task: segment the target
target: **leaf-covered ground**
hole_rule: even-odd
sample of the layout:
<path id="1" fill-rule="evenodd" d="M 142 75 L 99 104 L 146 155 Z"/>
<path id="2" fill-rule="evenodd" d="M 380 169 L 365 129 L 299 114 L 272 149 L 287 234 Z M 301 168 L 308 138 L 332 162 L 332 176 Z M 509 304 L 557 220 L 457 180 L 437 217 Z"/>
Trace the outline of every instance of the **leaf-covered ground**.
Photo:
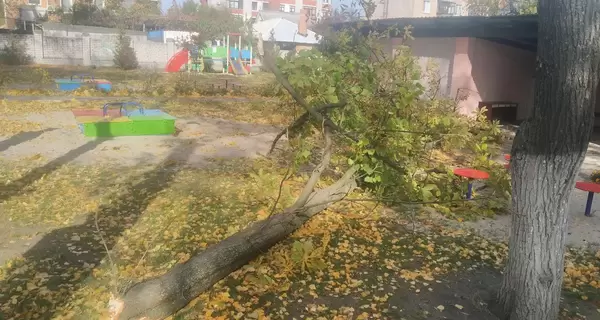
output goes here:
<path id="1" fill-rule="evenodd" d="M 111 293 L 121 293 L 133 283 L 160 274 L 253 222 L 268 216 L 285 169 L 270 161 L 231 160 L 215 162 L 209 169 L 194 168 L 168 158 L 157 166 L 75 165 L 47 166 L 47 159 L 33 156 L 16 161 L 0 160 L 0 319 L 106 319 Z M 384 209 L 368 202 L 348 201 L 336 205 L 312 220 L 290 238 L 222 281 L 172 317 L 181 319 L 495 319 L 487 310 L 487 302 L 492 299 L 501 279 L 500 273 L 507 249 L 505 244 L 491 242 L 464 231 L 441 226 L 428 215 L 418 218 L 416 232 L 404 213 Z M 565 294 L 563 319 L 600 319 L 600 254 L 570 250 L 565 275 Z M 216 117 L 255 123 L 283 124 L 290 120 L 276 102 L 208 102 L 186 103 L 173 101 L 157 106 L 178 117 L 195 116 Z M 25 102 L 1 101 L 0 136 L 48 129 L 52 124 L 23 121 L 22 114 L 64 111 L 79 108 L 100 108 L 104 102 Z M 292 202 L 304 179 L 298 177 L 284 184 L 280 208 Z M 123 81 L 142 82 L 144 75 L 133 72 L 130 79 L 120 73 Z M 448 216 L 460 219 L 461 212 L 454 212 Z M 52 75 L 60 76 L 72 70 L 64 70 Z"/>
<path id="2" fill-rule="evenodd" d="M 12 241 L 14 245 L 38 241 L 21 256 L 3 262 L 0 287 L 0 310 L 6 319 L 105 319 L 111 292 L 121 292 L 134 282 L 163 273 L 176 264 L 255 221 L 268 216 L 283 169 L 270 162 L 240 160 L 219 163 L 218 169 L 196 169 L 168 160 L 155 167 L 140 168 L 64 166 L 24 185 L 13 184 L 41 163 L 31 160 L 18 163 L 2 163 L 0 196 L 3 215 L 2 234 L 12 231 L 15 237 L 6 236 L 2 244 Z M 463 231 L 439 227 L 426 218 L 420 219 L 418 231 L 412 232 L 412 225 L 396 213 L 362 202 L 343 202 L 316 217 L 289 239 L 222 281 L 175 316 L 176 319 L 493 319 L 485 306 L 499 284 L 501 267 L 506 253 L 506 245 L 493 243 Z M 600 257 L 584 252 L 570 251 L 567 270 L 564 319 L 598 318 L 600 306 L 598 292 Z M 285 184 L 281 206 L 290 202 L 301 185 L 301 177 Z"/>

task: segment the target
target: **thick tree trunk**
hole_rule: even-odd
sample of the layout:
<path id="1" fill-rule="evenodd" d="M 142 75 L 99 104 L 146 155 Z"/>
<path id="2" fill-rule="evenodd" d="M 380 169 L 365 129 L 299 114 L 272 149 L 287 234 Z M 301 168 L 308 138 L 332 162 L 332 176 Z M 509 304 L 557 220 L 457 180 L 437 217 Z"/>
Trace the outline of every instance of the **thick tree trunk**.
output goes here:
<path id="1" fill-rule="evenodd" d="M 332 141 L 328 127 L 324 129 L 325 146 L 321 163 L 315 168 L 296 202 L 282 213 L 274 215 L 247 228 L 222 241 L 184 263 L 175 267 L 164 275 L 138 284 L 129 289 L 119 304 L 123 310 L 115 310 L 116 317 L 122 320 L 133 319 L 161 319 L 181 309 L 193 299 L 219 281 L 287 237 L 317 213 L 327 208 L 330 204 L 341 200 L 356 186 L 355 177 L 356 168 L 351 168 L 338 181 L 326 188 L 317 191 L 313 190 L 330 161 L 332 153 Z"/>
<path id="2" fill-rule="evenodd" d="M 535 95 L 533 114 L 520 128 L 513 144 L 511 163 L 512 177 L 512 224 L 510 236 L 508 263 L 499 296 L 499 312 L 502 319 L 519 320 L 552 320 L 558 317 L 563 275 L 565 242 L 567 234 L 567 223 L 570 197 L 574 187 L 574 181 L 585 155 L 593 126 L 595 95 L 599 77 L 600 51 L 600 6 L 598 0 L 541 0 L 539 4 L 539 32 Z"/>
<path id="3" fill-rule="evenodd" d="M 119 317 L 120 320 L 135 319 L 146 317 L 150 319 L 161 319 L 172 314 L 185 306 L 193 299 L 232 272 L 238 269 L 288 236 L 313 216 L 324 209 L 331 203 L 342 200 L 355 186 L 353 169 L 334 184 L 326 188 L 313 192 L 305 206 L 297 211 L 288 211 L 274 215 L 245 229 L 222 241 L 184 263 L 175 267 L 163 276 L 140 283 L 131 288 L 123 298 L 124 308 Z"/>

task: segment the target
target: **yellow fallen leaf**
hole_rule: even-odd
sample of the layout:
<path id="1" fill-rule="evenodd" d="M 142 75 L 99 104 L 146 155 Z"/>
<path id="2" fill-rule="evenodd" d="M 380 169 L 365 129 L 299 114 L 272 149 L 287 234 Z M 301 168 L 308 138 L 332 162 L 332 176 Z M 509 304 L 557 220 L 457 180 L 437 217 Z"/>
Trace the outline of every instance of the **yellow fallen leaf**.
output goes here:
<path id="1" fill-rule="evenodd" d="M 440 312 L 444 310 L 446 308 L 442 305 L 440 305 L 435 308 L 440 311 Z"/>
<path id="2" fill-rule="evenodd" d="M 454 305 L 455 307 L 456 308 L 460 310 L 464 309 L 463 308 L 463 306 L 461 305 L 456 304 Z"/>

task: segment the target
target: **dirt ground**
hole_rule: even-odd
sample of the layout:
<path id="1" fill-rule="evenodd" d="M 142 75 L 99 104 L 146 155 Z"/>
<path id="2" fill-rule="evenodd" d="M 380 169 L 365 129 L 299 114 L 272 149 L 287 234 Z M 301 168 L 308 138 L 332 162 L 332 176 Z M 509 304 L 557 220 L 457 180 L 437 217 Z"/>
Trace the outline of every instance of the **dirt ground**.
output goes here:
<path id="1" fill-rule="evenodd" d="M 200 167 L 208 165 L 212 159 L 219 158 L 256 157 L 267 152 L 271 142 L 278 131 L 274 126 L 252 124 L 219 119 L 201 117 L 177 119 L 178 136 L 122 137 L 107 139 L 93 139 L 84 137 L 77 127 L 73 115 L 69 112 L 52 112 L 41 114 L 33 113 L 26 116 L 13 116 L 8 118 L 15 120 L 24 120 L 46 124 L 41 131 L 21 133 L 11 137 L 0 137 L 0 150 L 2 158 L 16 160 L 32 157 L 41 157 L 56 163 L 70 162 L 88 165 L 99 163 L 115 163 L 126 166 L 149 165 L 158 163 L 171 153 L 181 141 L 186 141 L 194 148 L 187 159 L 189 165 Z M 592 217 L 583 216 L 588 193 L 574 189 L 570 206 L 568 245 L 596 249 L 600 247 L 600 198 L 593 202 Z M 502 240 L 508 240 L 510 221 L 510 215 L 501 215 L 491 219 L 483 219 L 473 222 L 464 222 L 458 227 L 472 229 L 481 236 Z M 591 143 L 578 179 L 586 180 L 590 173 L 600 167 L 600 144 Z M 510 149 L 510 143 L 503 149 L 507 154 Z"/>
<path id="2" fill-rule="evenodd" d="M 167 158 L 182 161 L 193 167 L 206 167 L 214 158 L 249 158 L 258 157 L 265 154 L 279 129 L 273 126 L 252 124 L 219 119 L 199 117 L 178 119 L 176 123 L 178 131 L 176 136 L 123 137 L 108 139 L 93 139 L 84 137 L 77 127 L 71 112 L 49 112 L 10 117 L 14 120 L 24 120 L 46 124 L 40 131 L 22 133 L 8 137 L 0 137 L 0 157 L 12 161 L 33 157 L 41 157 L 49 163 L 59 164 L 68 162 L 85 165 L 104 164 L 117 164 L 121 166 L 151 166 L 162 162 Z M 362 277 L 369 286 L 389 295 L 389 309 L 386 315 L 388 319 L 454 319 L 494 320 L 498 319 L 488 311 L 488 302 L 494 298 L 500 283 L 501 275 L 497 269 L 478 266 L 459 273 L 451 273 L 439 281 L 414 285 L 399 278 L 383 281 L 379 277 L 381 265 L 367 265 L 362 270 Z M 20 227 L 0 234 L 0 265 L 12 257 L 29 251 L 45 256 L 49 255 L 49 247 L 57 245 L 39 241 L 46 237 L 42 229 Z M 571 208 L 569 245 L 585 247 L 596 246 L 600 240 L 600 214 L 590 217 L 583 216 L 586 194 L 574 190 Z M 294 316 L 303 317 L 311 304 L 324 304 L 331 308 L 349 306 L 355 306 L 357 311 L 363 307 L 360 295 L 340 297 L 325 297 L 312 300 L 309 296 L 300 296 L 288 307 Z M 510 216 L 498 216 L 497 218 L 459 224 L 458 228 L 473 228 L 482 236 L 490 238 L 507 239 Z M 592 144 L 580 175 L 582 180 L 600 165 L 600 145 Z M 587 319 L 595 319 L 596 311 L 591 305 L 575 300 L 567 300 L 574 310 L 591 316 Z M 60 239 L 70 242 L 64 235 L 70 235 L 86 221 L 75 221 L 74 226 L 60 232 Z M 600 209 L 600 201 L 594 204 L 594 212 Z M 190 148 L 181 148 L 181 142 L 189 144 Z M 438 306 L 445 306 L 443 313 Z M 306 286 L 298 281 L 297 286 Z"/>
<path id="3" fill-rule="evenodd" d="M 34 156 L 40 156 L 52 161 L 69 162 L 91 165 L 98 163 L 115 163 L 126 166 L 131 166 L 160 163 L 183 140 L 195 148 L 187 159 L 190 166 L 202 166 L 208 164 L 208 158 L 256 157 L 267 152 L 278 129 L 272 126 L 251 124 L 218 119 L 197 117 L 176 120 L 176 127 L 178 131 L 177 136 L 144 136 L 118 137 L 107 139 L 98 139 L 83 137 L 71 112 L 52 112 L 43 114 L 30 114 L 24 117 L 9 117 L 14 120 L 25 120 L 45 124 L 49 126 L 39 131 L 21 133 L 11 137 L 0 137 L 0 150 L 4 159 L 17 160 Z"/>
<path id="4" fill-rule="evenodd" d="M 253 158 L 266 154 L 278 129 L 272 126 L 245 123 L 219 119 L 198 117 L 176 120 L 177 136 L 139 136 L 98 139 L 83 137 L 71 112 L 52 112 L 43 114 L 34 113 L 23 116 L 11 116 L 12 120 L 25 120 L 45 124 L 46 127 L 34 132 L 24 132 L 8 137 L 0 137 L 0 158 L 15 161 L 31 158 L 42 159 L 47 163 L 44 167 L 57 166 L 67 163 L 86 165 L 115 164 L 116 167 L 129 166 L 152 166 L 164 161 L 166 157 L 174 161 L 184 161 L 191 167 L 207 167 L 216 159 Z M 28 227 L 16 227 L 0 232 L 0 265 L 12 257 L 23 253 L 36 244 L 47 230 Z M 181 143 L 189 144 L 189 148 L 181 148 Z"/>

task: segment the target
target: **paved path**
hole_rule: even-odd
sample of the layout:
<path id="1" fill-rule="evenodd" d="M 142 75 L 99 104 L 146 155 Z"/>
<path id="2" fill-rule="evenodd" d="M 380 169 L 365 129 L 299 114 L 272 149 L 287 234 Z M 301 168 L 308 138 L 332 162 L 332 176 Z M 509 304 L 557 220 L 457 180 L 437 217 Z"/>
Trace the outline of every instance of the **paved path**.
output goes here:
<path id="1" fill-rule="evenodd" d="M 187 143 L 194 149 L 188 159 L 189 165 L 204 166 L 210 158 L 226 158 L 253 157 L 268 152 L 270 144 L 280 129 L 272 126 L 245 123 L 219 119 L 199 117 L 180 119 L 176 120 L 176 126 L 179 131 L 177 136 L 141 136 L 119 137 L 108 139 L 97 139 L 87 138 L 82 135 L 71 112 L 34 113 L 26 115 L 21 119 L 53 125 L 40 131 L 23 133 L 10 137 L 0 137 L 0 156 L 6 159 L 15 160 L 39 154 L 49 160 L 57 159 L 63 161 L 85 164 L 94 164 L 100 162 L 116 163 L 123 165 L 156 164 L 174 151 L 182 148 L 175 148 L 182 143 Z M 176 159 L 178 155 L 170 155 Z"/>
<path id="2" fill-rule="evenodd" d="M 568 245 L 587 248 L 594 250 L 600 249 L 600 194 L 596 194 L 592 208 L 592 217 L 587 217 L 584 215 L 587 198 L 588 193 L 577 189 L 573 188 L 570 205 Z M 463 225 L 474 230 L 484 236 L 506 240 L 508 240 L 511 219 L 510 215 L 497 216 L 493 219 L 485 219 L 474 222 L 469 222 L 463 223 Z M 600 144 L 590 142 L 585 160 L 580 169 L 577 180 L 588 180 L 591 173 L 596 170 L 600 170 Z M 509 153 L 512 141 L 503 147 L 503 152 Z M 504 161 L 503 156 L 497 160 Z"/>

